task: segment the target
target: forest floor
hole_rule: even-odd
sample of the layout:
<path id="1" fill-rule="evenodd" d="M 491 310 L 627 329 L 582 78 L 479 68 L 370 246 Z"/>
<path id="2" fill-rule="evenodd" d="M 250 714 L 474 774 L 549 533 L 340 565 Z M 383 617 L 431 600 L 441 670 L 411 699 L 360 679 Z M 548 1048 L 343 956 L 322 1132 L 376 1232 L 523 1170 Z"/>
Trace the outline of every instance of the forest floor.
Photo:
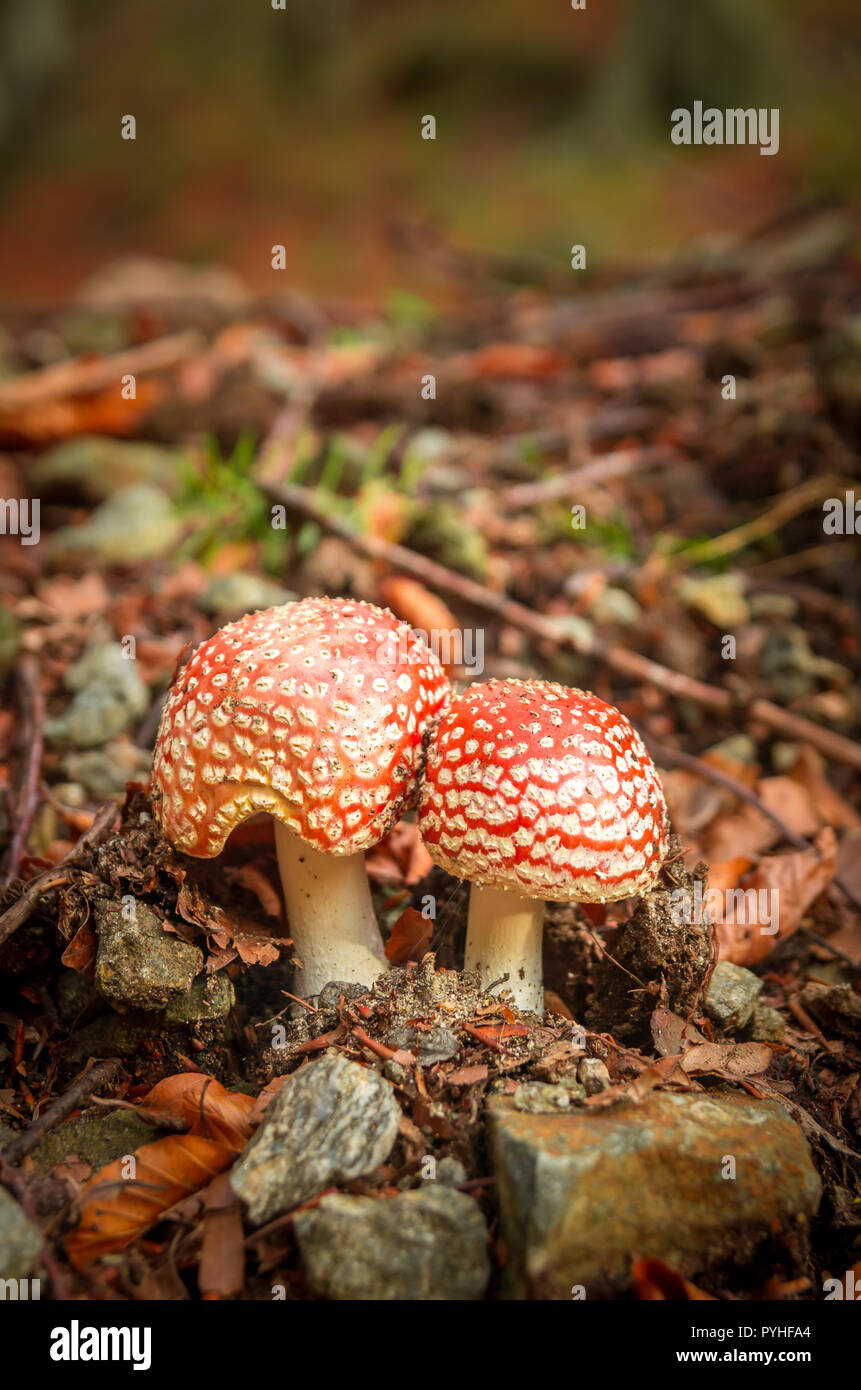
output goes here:
<path id="1" fill-rule="evenodd" d="M 861 1275 L 861 705 L 861 504 L 853 446 L 861 413 L 861 288 L 842 212 L 790 217 L 739 246 L 691 254 L 658 271 L 604 277 L 577 291 L 555 279 L 514 288 L 520 269 L 433 244 L 451 313 L 404 293 L 374 320 L 288 295 L 253 300 L 230 278 L 161 266 L 110 269 L 90 297 L 6 324 L 0 392 L 0 490 L 5 500 L 0 621 L 0 769 L 5 787 L 0 912 L 0 1182 L 18 1205 L 0 1206 L 11 1278 L 41 1266 L 52 1296 L 110 1299 L 355 1296 L 326 1255 L 347 1216 L 330 1195 L 359 1197 L 368 1296 L 391 1297 L 385 1204 L 434 1188 L 438 1196 L 401 1220 L 459 1225 L 457 1202 L 481 1216 L 477 1246 L 459 1250 L 433 1235 L 439 1265 L 400 1268 L 400 1296 L 495 1297 L 569 1298 L 572 1281 L 592 1297 L 822 1299 Z M 311 1008 L 296 1001 L 270 822 L 247 822 L 216 861 L 188 860 L 165 843 L 150 816 L 147 769 L 165 689 L 184 654 L 236 615 L 321 592 L 376 601 L 445 645 L 452 679 L 541 678 L 586 688 L 617 705 L 641 732 L 663 777 L 675 840 L 659 885 L 645 900 L 547 909 L 544 1018 L 526 1015 L 461 973 L 467 888 L 433 867 L 410 813 L 366 860 L 393 968 L 367 995 L 339 987 Z M 385 1155 L 345 1176 L 337 1131 L 325 1134 L 324 1177 L 258 1220 L 226 1180 L 271 1102 L 334 1054 L 350 1062 L 347 1089 L 376 1073 L 399 1108 Z M 589 1186 L 582 1154 L 596 1155 L 608 1209 L 589 1206 L 588 1254 L 562 1222 L 544 1229 L 520 1190 L 562 1145 L 574 1206 Z M 713 1173 L 728 1154 L 740 1171 L 715 1199 Z M 121 931 L 130 902 L 138 947 Z"/>

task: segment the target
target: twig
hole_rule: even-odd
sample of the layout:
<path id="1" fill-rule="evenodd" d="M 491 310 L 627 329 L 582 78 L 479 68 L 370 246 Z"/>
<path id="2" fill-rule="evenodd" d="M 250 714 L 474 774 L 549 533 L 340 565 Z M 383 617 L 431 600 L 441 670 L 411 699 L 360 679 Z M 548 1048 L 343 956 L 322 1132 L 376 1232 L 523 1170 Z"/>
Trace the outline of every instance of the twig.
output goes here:
<path id="1" fill-rule="evenodd" d="M 767 806 L 757 794 L 741 782 L 702 759 L 669 746 L 655 742 L 649 737 L 646 741 L 651 752 L 658 762 L 686 769 L 703 778 L 730 791 L 735 796 L 753 807 L 764 817 L 771 821 L 781 833 L 784 839 L 798 849 L 811 850 L 821 858 L 821 854 L 817 847 L 803 836 L 793 831 L 781 817 Z M 844 880 L 835 875 L 831 881 L 856 905 L 861 909 L 861 896 Z"/>
<path id="2" fill-rule="evenodd" d="M 43 750 L 44 715 L 44 699 L 38 682 L 38 668 L 32 656 L 24 654 L 18 665 L 18 700 L 21 713 L 21 742 L 24 749 L 21 773 L 13 809 L 14 827 L 7 853 L 6 863 L 0 883 L 0 888 L 5 888 L 16 875 L 20 858 L 31 826 L 38 802 L 40 764 Z"/>
<path id="3" fill-rule="evenodd" d="M 79 357 L 20 375 L 0 387 L 0 415 L 58 398 L 93 393 L 114 386 L 123 375 L 131 373 L 137 375 L 164 370 L 172 367 L 192 356 L 206 345 L 201 333 L 190 330 L 152 341 L 111 356 L 97 358 Z"/>
<path id="4" fill-rule="evenodd" d="M 846 481 L 832 475 L 809 478 L 797 487 L 779 497 L 765 512 L 745 523 L 723 534 L 690 547 L 670 560 L 670 566 L 674 571 L 725 557 L 738 551 L 754 541 L 771 534 L 787 521 L 802 513 L 835 491 L 846 486 Z"/>
<path id="5" fill-rule="evenodd" d="M 24 1131 L 4 1149 L 4 1157 L 9 1164 L 17 1164 L 31 1151 L 46 1134 L 60 1123 L 87 1098 L 90 1093 L 113 1080 L 121 1065 L 118 1059 L 111 1059 L 88 1067 L 64 1093 L 56 1100 Z"/>
<path id="6" fill-rule="evenodd" d="M 549 477 L 538 481 L 515 485 L 496 497 L 496 501 L 507 507 L 531 507 L 556 498 L 572 494 L 574 489 L 602 483 L 609 479 L 623 476 L 635 470 L 642 472 L 655 467 L 681 461 L 681 457 L 676 451 L 664 446 L 646 446 L 638 449 L 621 450 L 594 457 L 575 468 L 555 473 Z"/>
<path id="7" fill-rule="evenodd" d="M 538 639 L 605 663 L 612 670 L 638 683 L 646 683 L 677 697 L 687 699 L 725 717 L 732 717 L 739 704 L 729 691 L 715 687 L 671 669 L 616 644 L 604 644 L 597 636 L 585 636 L 580 628 L 574 630 L 562 620 L 547 617 L 518 602 L 405 547 L 358 531 L 343 519 L 323 510 L 309 490 L 290 484 L 260 481 L 261 490 L 276 502 L 312 520 L 370 558 L 381 561 L 422 581 L 429 587 L 455 596 L 465 603 L 495 614 L 504 622 Z M 809 744 L 830 759 L 861 770 L 861 745 L 760 698 L 753 698 L 745 705 L 744 714 L 788 739 Z"/>
<path id="8" fill-rule="evenodd" d="M 26 1180 L 23 1174 L 11 1167 L 5 1155 L 0 1152 L 0 1180 L 15 1196 L 26 1215 L 44 1238 L 39 1258 L 49 1278 L 54 1298 L 60 1301 L 69 1301 L 72 1296 L 65 1276 L 53 1254 L 44 1236 Z"/>
<path id="9" fill-rule="evenodd" d="M 45 870 L 28 883 L 21 895 L 0 917 L 0 945 L 10 938 L 34 911 L 39 898 L 51 890 L 62 886 L 69 881 L 69 871 L 113 824 L 118 814 L 118 808 L 109 802 L 98 812 L 92 825 L 57 865 Z"/>

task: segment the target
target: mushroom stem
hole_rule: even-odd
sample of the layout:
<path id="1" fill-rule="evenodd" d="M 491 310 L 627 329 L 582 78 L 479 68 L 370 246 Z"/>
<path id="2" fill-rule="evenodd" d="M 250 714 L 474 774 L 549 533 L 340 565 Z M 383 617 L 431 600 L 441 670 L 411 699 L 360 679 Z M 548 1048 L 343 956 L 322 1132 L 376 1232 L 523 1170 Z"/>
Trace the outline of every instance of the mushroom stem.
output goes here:
<path id="1" fill-rule="evenodd" d="M 363 853 L 341 856 L 320 853 L 276 820 L 275 825 L 276 850 L 291 937 L 302 966 L 299 976 L 299 992 L 305 997 L 316 994 L 329 982 L 339 981 L 369 985 L 389 967 L 372 902 Z"/>
<path id="2" fill-rule="evenodd" d="M 542 946 L 544 901 L 526 898 L 512 891 L 472 883 L 471 887 L 466 941 L 465 968 L 478 973 L 483 990 L 488 988 L 507 974 L 509 978 L 503 987 L 510 989 L 520 1009 L 542 1014 L 544 1009 L 542 974 Z"/>

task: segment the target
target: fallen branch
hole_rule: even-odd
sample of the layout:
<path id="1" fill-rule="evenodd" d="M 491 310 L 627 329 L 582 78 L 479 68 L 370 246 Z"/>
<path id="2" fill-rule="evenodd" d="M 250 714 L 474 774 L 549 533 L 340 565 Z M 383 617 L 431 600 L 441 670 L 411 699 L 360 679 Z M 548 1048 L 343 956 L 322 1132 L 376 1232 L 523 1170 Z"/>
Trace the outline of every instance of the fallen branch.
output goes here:
<path id="1" fill-rule="evenodd" d="M 565 624 L 564 620 L 546 617 L 518 602 L 405 547 L 371 535 L 364 535 L 343 519 L 323 510 L 310 491 L 295 485 L 260 481 L 261 490 L 276 502 L 313 521 L 370 558 L 385 563 L 420 580 L 430 588 L 453 595 L 465 603 L 494 614 L 503 621 L 534 638 L 604 663 L 618 674 L 698 704 L 728 719 L 740 708 L 737 699 L 729 691 L 715 687 L 671 669 L 616 644 L 607 644 Z M 744 715 L 789 740 L 808 743 L 827 758 L 861 770 L 861 745 L 761 698 L 754 697 L 744 707 Z"/>
<path id="2" fill-rule="evenodd" d="M 98 812 L 91 826 L 59 863 L 43 871 L 28 883 L 19 897 L 0 917 L 0 945 L 10 938 L 29 917 L 44 894 L 69 882 L 70 876 L 69 872 L 86 853 L 114 823 L 118 815 L 118 808 L 110 802 Z"/>
<path id="3" fill-rule="evenodd" d="M 7 887 L 17 873 L 18 865 L 38 803 L 39 776 L 43 745 L 45 703 L 38 681 L 38 668 L 32 656 L 25 654 L 18 664 L 18 699 L 21 725 L 22 767 L 12 809 L 13 829 L 7 852 L 5 867 L 0 882 L 0 889 Z"/>
<path id="4" fill-rule="evenodd" d="M 9 1165 L 18 1164 L 39 1142 L 45 1135 L 63 1121 L 70 1113 L 81 1105 L 93 1091 L 113 1081 L 121 1065 L 119 1059 L 111 1059 L 88 1067 L 64 1093 L 56 1100 L 24 1131 L 4 1148 L 3 1156 Z"/>
<path id="5" fill-rule="evenodd" d="M 200 351 L 206 345 L 202 335 L 190 330 L 149 342 L 114 355 L 97 357 L 83 356 L 23 374 L 0 386 L 0 415 L 60 398 L 97 393 L 117 384 L 123 375 L 130 374 L 137 376 L 172 368 Z"/>

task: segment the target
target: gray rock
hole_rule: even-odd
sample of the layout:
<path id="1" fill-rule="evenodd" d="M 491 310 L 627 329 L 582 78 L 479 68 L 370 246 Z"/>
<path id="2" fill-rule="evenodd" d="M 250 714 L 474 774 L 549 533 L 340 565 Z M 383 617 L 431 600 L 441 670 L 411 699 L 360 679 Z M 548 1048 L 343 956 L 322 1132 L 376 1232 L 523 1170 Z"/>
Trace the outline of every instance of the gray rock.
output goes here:
<path id="1" fill-rule="evenodd" d="M 437 1164 L 435 1181 L 449 1187 L 456 1187 L 467 1181 L 467 1172 L 463 1164 L 457 1159 L 450 1155 L 445 1155 Z"/>
<path id="2" fill-rule="evenodd" d="M 193 982 L 189 991 L 172 999 L 166 1010 L 166 1019 L 169 1024 L 179 1024 L 218 1020 L 227 1016 L 234 1004 L 235 996 L 233 985 L 223 970 L 209 975 L 201 974 Z"/>
<path id="3" fill-rule="evenodd" d="M 248 1206 L 252 1222 L 257 1226 L 311 1199 L 332 1184 L 345 1183 L 372 1171 L 387 1159 L 396 1139 L 401 1113 L 390 1084 L 375 1071 L 348 1060 L 336 1052 L 330 1052 L 292 1074 L 266 1110 L 264 1120 L 233 1171 L 230 1184 Z"/>
<path id="4" fill-rule="evenodd" d="M 91 500 L 98 502 L 119 491 L 141 483 L 149 483 L 170 490 L 175 487 L 179 471 L 181 454 L 153 444 L 125 441 L 95 436 L 82 436 L 65 441 L 46 451 L 33 466 L 32 475 L 35 487 L 48 490 L 53 487 L 75 487 Z"/>
<path id="5" fill-rule="evenodd" d="M 272 581 L 245 571 L 236 571 L 229 574 L 214 576 L 197 601 L 202 612 L 227 619 L 237 618 L 258 610 L 281 605 L 297 597 L 295 593 Z"/>
<path id="6" fill-rule="evenodd" d="M 785 1020 L 778 1010 L 764 1005 L 757 1005 L 754 1010 L 749 1032 L 750 1040 L 766 1043 L 782 1043 L 785 1033 Z"/>
<path id="7" fill-rule="evenodd" d="M 817 1021 L 849 1040 L 861 1038 L 861 999 L 847 983 L 828 986 L 813 982 L 806 984 L 801 993 L 801 1002 Z"/>
<path id="8" fill-rule="evenodd" d="M 58 978 L 56 991 L 58 1011 L 63 1022 L 69 1024 L 75 1022 L 83 1012 L 97 1001 L 101 1004 L 101 998 L 94 986 L 88 979 L 77 971 L 69 969 L 62 972 Z"/>
<path id="9" fill-rule="evenodd" d="M 430 1185 L 389 1199 L 341 1195 L 325 1196 L 315 1210 L 296 1215 L 295 1229 L 309 1283 L 318 1294 L 334 1300 L 399 1301 L 462 1301 L 482 1299 L 490 1275 L 485 1218 L 472 1198 L 444 1186 Z"/>
<path id="10" fill-rule="evenodd" d="M 131 1154 L 138 1148 L 156 1138 L 160 1132 L 129 1109 L 82 1116 L 67 1121 L 45 1136 L 32 1151 L 30 1157 L 35 1167 L 42 1171 L 50 1171 L 58 1164 L 74 1157 L 90 1163 L 95 1173 L 117 1158 Z"/>
<path id="11" fill-rule="evenodd" d="M 367 993 L 367 986 L 354 983 L 339 981 L 333 981 L 325 985 L 317 997 L 316 1003 L 319 1010 L 336 1010 L 342 994 L 348 1002 Z"/>
<path id="12" fill-rule="evenodd" d="M 461 1048 L 459 1042 L 452 1030 L 442 1025 L 436 1025 L 424 1030 L 399 1024 L 390 1028 L 383 1039 L 389 1047 L 413 1052 L 423 1066 L 430 1066 L 456 1056 Z"/>
<path id="13" fill-rule="evenodd" d="M 572 1098 L 569 1090 L 565 1086 L 534 1081 L 523 1083 L 517 1086 L 511 1101 L 513 1108 L 519 1112 L 534 1114 L 551 1114 L 571 1108 Z"/>
<path id="14" fill-rule="evenodd" d="M 0 1187 L 0 1279 L 26 1279 L 37 1268 L 42 1244 L 42 1235 L 16 1201 L 4 1189 Z"/>
<path id="15" fill-rule="evenodd" d="M 126 781 L 146 781 L 150 773 L 151 755 L 149 751 L 137 747 L 127 739 L 116 739 L 107 743 L 101 748 L 90 748 L 85 751 L 71 752 L 61 760 L 64 773 L 78 783 L 94 798 L 100 801 L 124 796 Z"/>
<path id="16" fill-rule="evenodd" d="M 610 1076 L 606 1065 L 600 1058 L 584 1057 L 580 1062 L 578 1068 L 578 1079 L 583 1087 L 587 1096 L 591 1096 L 609 1088 L 611 1084 Z"/>
<path id="17" fill-rule="evenodd" d="M 145 713 L 149 704 L 148 688 L 139 675 L 134 661 L 126 658 L 120 643 L 109 643 L 91 648 L 69 668 L 64 678 L 67 688 L 74 693 L 74 698 L 62 715 L 46 722 L 46 735 L 51 741 L 69 743 L 78 748 L 89 748 L 103 744 L 125 731 L 133 721 Z"/>
<path id="18" fill-rule="evenodd" d="M 187 995 L 204 964 L 203 954 L 198 948 L 165 931 L 158 916 L 143 902 L 134 902 L 134 916 L 128 921 L 119 902 L 95 900 L 95 922 L 99 939 L 94 982 L 102 996 L 121 1012 L 127 1009 L 162 1010 L 176 997 Z"/>
<path id="19" fill-rule="evenodd" d="M 494 1097 L 490 1104 L 491 1145 L 498 1186 L 502 1227 L 509 1255 L 504 1292 L 515 1299 L 570 1299 L 572 1287 L 582 1285 L 588 1298 L 611 1297 L 629 1289 L 632 1257 L 645 1251 L 691 1278 L 717 1265 L 747 1263 L 762 1242 L 781 1239 L 797 1258 L 807 1219 L 815 1213 L 822 1192 L 803 1134 L 778 1105 L 729 1093 L 709 1096 L 654 1092 L 639 1103 L 624 1102 L 604 1109 L 577 1109 L 568 1114 L 538 1115 L 517 1112 L 506 1097 Z M 728 1159 L 734 1160 L 734 1176 L 729 1176 Z"/>
<path id="20" fill-rule="evenodd" d="M 715 967 L 704 999 L 704 1010 L 711 1019 L 728 1031 L 739 1031 L 751 1021 L 758 997 L 763 987 L 762 981 L 749 970 L 727 961 L 720 961 Z"/>
<path id="21" fill-rule="evenodd" d="M 607 586 L 598 595 L 589 609 L 589 616 L 599 625 L 612 624 L 622 626 L 631 626 L 639 622 L 642 617 L 642 608 L 626 590 L 613 586 Z"/>
<path id="22" fill-rule="evenodd" d="M 62 528 L 55 533 L 51 542 L 52 550 L 59 554 L 83 552 L 106 565 L 126 566 L 163 555 L 174 546 L 180 535 L 181 523 L 168 496 L 160 489 L 149 484 L 142 483 L 121 490 L 101 503 L 87 520 L 77 525 Z"/>

